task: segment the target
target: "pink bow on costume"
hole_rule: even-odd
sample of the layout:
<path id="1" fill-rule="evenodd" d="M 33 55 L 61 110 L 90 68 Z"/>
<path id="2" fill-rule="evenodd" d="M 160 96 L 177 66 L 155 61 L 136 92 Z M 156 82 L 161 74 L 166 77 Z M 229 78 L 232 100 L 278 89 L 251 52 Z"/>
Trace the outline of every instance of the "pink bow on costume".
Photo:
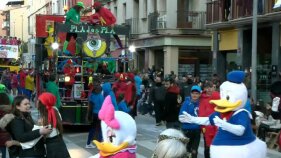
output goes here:
<path id="1" fill-rule="evenodd" d="M 99 112 L 99 119 L 103 121 L 110 127 L 114 129 L 119 129 L 120 127 L 120 125 L 118 121 L 115 117 L 115 113 L 113 104 L 112 103 L 110 95 L 108 95 L 105 99 L 102 106 L 101 110 Z"/>

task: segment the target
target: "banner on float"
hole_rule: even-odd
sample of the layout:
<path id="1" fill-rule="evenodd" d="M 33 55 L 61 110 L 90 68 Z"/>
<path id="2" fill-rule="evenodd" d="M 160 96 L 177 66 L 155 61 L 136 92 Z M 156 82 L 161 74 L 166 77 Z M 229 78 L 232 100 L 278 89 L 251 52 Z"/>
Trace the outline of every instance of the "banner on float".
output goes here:
<path id="1" fill-rule="evenodd" d="M 12 58 L 17 59 L 19 56 L 19 50 L 18 45 L 1 45 L 0 43 L 0 58 Z"/>

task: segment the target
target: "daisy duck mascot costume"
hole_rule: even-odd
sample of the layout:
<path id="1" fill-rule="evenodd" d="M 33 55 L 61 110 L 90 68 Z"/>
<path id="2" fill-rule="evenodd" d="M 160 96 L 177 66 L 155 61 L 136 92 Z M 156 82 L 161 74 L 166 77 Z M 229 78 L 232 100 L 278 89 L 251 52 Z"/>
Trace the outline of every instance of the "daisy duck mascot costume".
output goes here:
<path id="1" fill-rule="evenodd" d="M 136 135 L 137 131 L 136 124 L 133 118 L 128 114 L 124 112 L 120 111 L 114 111 L 114 107 L 111 101 L 111 97 L 107 96 L 105 99 L 101 109 L 99 113 L 99 118 L 101 121 L 102 134 L 103 138 L 103 142 L 99 142 L 95 140 L 94 141 L 99 151 L 98 154 L 89 158 L 136 158 Z"/>
<path id="2" fill-rule="evenodd" d="M 214 125 L 218 127 L 218 131 L 210 147 L 210 152 L 211 158 L 253 158 L 251 157 L 260 158 L 265 158 L 267 148 L 265 143 L 257 138 L 254 134 L 251 125 L 251 120 L 252 116 L 248 111 L 244 109 L 247 99 L 247 89 L 243 82 L 246 74 L 242 71 L 233 71 L 227 74 L 227 81 L 223 82 L 220 88 L 220 100 L 211 100 L 210 103 L 215 104 L 215 112 L 208 117 L 196 117 L 192 116 L 185 112 L 184 114 L 179 116 L 179 120 L 184 123 L 194 123 L 202 125 Z"/>

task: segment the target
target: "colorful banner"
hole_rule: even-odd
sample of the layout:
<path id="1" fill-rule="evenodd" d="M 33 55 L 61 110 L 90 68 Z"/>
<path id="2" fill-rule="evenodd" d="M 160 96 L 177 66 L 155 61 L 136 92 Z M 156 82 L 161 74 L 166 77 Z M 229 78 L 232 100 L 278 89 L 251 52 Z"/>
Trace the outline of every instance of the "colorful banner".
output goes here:
<path id="1" fill-rule="evenodd" d="M 0 43 L 0 58 L 11 58 L 18 59 L 19 55 L 19 49 L 18 45 L 1 45 Z"/>

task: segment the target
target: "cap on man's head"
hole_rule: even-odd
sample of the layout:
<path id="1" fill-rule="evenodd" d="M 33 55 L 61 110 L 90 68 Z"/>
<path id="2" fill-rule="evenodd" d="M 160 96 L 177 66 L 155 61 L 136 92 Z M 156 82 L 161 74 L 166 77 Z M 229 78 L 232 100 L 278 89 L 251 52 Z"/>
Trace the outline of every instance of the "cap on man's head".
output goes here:
<path id="1" fill-rule="evenodd" d="M 200 86 L 196 85 L 194 85 L 193 87 L 192 85 L 191 92 L 196 91 L 200 93 L 202 92 L 202 90 Z"/>
<path id="2" fill-rule="evenodd" d="M 93 8 L 102 6 L 103 5 L 99 2 L 94 2 L 93 7 L 92 5 Z"/>
<path id="3" fill-rule="evenodd" d="M 80 7 L 85 8 L 84 3 L 82 2 L 77 2 L 76 5 Z"/>

